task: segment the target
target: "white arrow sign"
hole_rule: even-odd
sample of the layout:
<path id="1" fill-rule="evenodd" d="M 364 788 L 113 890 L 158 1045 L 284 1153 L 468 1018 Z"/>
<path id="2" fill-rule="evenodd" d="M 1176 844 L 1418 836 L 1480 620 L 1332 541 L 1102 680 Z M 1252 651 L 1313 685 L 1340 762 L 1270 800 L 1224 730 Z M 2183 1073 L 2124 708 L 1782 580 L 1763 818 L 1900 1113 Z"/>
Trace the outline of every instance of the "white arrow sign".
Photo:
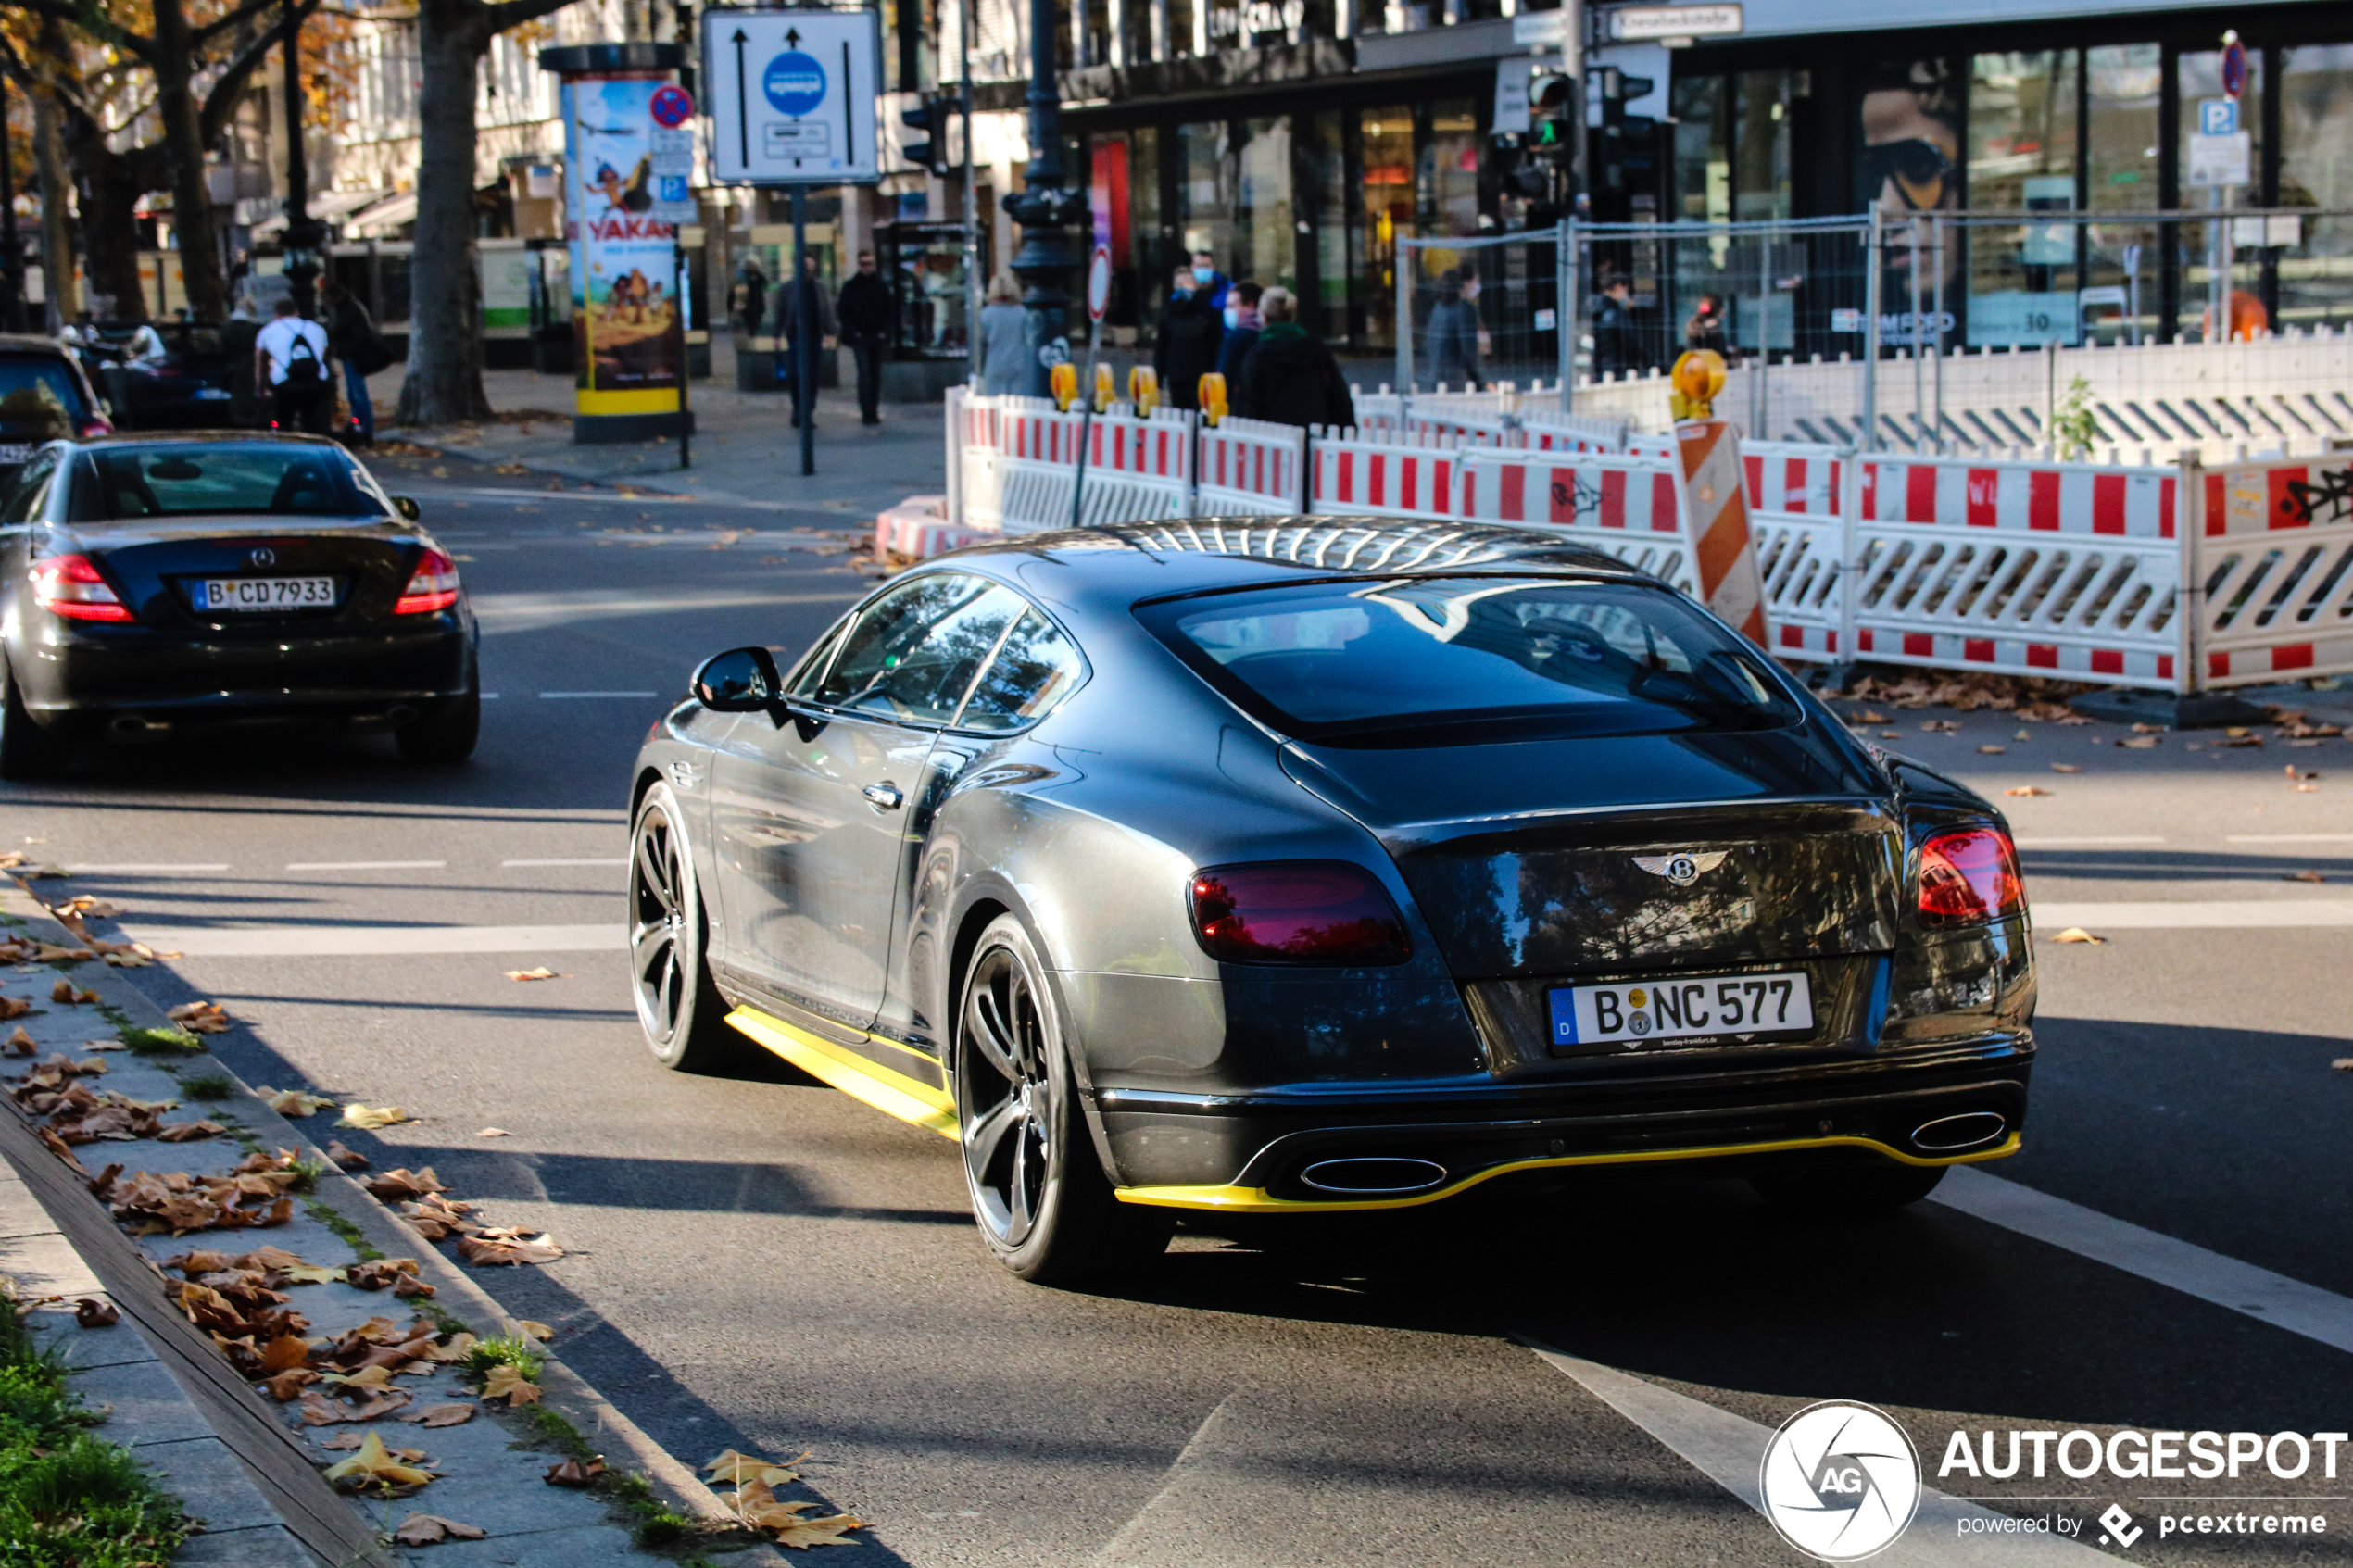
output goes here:
<path id="1" fill-rule="evenodd" d="M 714 8 L 703 13 L 704 91 L 711 129 L 709 150 L 715 182 L 830 185 L 876 182 L 880 177 L 875 108 L 882 88 L 878 76 L 879 26 L 875 12 L 865 10 L 740 11 Z"/>

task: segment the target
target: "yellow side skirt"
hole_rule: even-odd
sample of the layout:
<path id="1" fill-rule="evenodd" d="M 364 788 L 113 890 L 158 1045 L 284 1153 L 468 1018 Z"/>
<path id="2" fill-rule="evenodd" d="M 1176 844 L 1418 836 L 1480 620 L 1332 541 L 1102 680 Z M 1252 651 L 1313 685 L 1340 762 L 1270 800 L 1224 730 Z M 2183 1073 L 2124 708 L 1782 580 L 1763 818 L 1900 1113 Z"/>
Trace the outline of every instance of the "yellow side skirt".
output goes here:
<path id="1" fill-rule="evenodd" d="M 764 1047 L 838 1090 L 889 1115 L 954 1140 L 959 1136 L 953 1101 L 945 1091 L 884 1067 L 819 1035 L 751 1009 L 739 1007 L 728 1015 L 727 1022 Z"/>
<path id="2" fill-rule="evenodd" d="M 1526 1160 L 1488 1168 L 1433 1191 L 1402 1198 L 1322 1200 L 1289 1199 L 1270 1196 L 1265 1189 L 1226 1185 L 1177 1185 L 1117 1188 L 1114 1195 L 1122 1201 L 1139 1205 L 1234 1212 L 1314 1212 L 1393 1209 L 1436 1203 L 1488 1180 L 1509 1173 L 1549 1168 L 1683 1160 L 1840 1147 L 1863 1148 L 1912 1166 L 1941 1166 L 1998 1159 L 2015 1153 L 2020 1146 L 2020 1136 L 2013 1132 L 2004 1143 L 1986 1150 L 1944 1159 L 1921 1159 L 1872 1139 L 1844 1135 L 1685 1149 L 1632 1151 Z"/>

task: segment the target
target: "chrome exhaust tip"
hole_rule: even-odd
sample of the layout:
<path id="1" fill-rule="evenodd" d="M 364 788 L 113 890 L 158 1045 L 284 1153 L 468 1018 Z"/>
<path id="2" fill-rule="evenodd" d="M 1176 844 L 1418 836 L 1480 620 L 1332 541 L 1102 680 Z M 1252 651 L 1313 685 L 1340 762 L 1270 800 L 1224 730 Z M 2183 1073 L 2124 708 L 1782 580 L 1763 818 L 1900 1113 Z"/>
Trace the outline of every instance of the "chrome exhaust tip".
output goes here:
<path id="1" fill-rule="evenodd" d="M 1444 1167 L 1428 1160 L 1400 1157 L 1355 1157 L 1319 1161 L 1302 1168 L 1298 1177 L 1304 1185 L 1337 1196 L 1362 1198 L 1403 1196 L 1426 1191 L 1442 1184 L 1448 1175 Z"/>
<path id="2" fill-rule="evenodd" d="M 1915 1129 L 1910 1139 L 1916 1148 L 1930 1154 L 1952 1154 L 1986 1146 L 2000 1140 L 2009 1128 L 2006 1117 L 1996 1111 L 1980 1110 L 1948 1116 L 1931 1121 Z"/>

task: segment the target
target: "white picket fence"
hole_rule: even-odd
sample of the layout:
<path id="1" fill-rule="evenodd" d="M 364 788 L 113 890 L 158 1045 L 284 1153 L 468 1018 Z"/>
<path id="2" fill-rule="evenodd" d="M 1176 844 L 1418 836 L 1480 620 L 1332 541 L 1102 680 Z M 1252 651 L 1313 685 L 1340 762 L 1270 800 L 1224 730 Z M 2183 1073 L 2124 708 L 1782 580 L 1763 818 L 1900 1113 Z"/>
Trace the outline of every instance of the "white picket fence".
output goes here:
<path id="1" fill-rule="evenodd" d="M 2068 678 L 2182 692 L 2353 670 L 2353 457 L 2137 466 L 1851 453 L 1814 444 L 1746 442 L 1742 454 L 1772 649 L 1791 660 L 1851 659 Z M 1082 425 L 1088 452 L 1083 522 L 1153 522 L 1239 553 L 1349 557 L 1396 533 L 1327 520 L 1388 517 L 1428 525 L 1399 534 L 1438 548 L 1485 549 L 1459 523 L 1497 523 L 1585 545 L 1692 592 L 1696 578 L 1692 511 L 1668 438 L 1515 415 L 1516 441 L 1415 430 L 1413 407 L 1401 403 L 1394 426 L 1308 431 L 1236 419 L 1207 428 L 1189 413 L 1114 411 L 1088 422 L 1035 399 L 974 397 L 950 390 L 950 528 L 1014 534 L 1068 526 Z M 1529 432 L 1554 433 L 1560 445 L 1533 445 Z"/>

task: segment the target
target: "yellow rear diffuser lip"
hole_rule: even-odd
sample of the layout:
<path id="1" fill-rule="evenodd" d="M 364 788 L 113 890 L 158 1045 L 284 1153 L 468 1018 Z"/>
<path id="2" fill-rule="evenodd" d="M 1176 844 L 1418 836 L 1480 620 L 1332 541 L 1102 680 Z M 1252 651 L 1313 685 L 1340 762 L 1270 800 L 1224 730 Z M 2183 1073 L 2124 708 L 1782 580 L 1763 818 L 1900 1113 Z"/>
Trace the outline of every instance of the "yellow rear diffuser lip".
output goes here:
<path id="1" fill-rule="evenodd" d="M 1222 1211 L 1291 1212 L 1295 1213 L 1394 1209 L 1425 1205 L 1443 1200 L 1488 1180 L 1515 1172 L 1566 1167 L 1670 1161 L 1844 1147 L 1866 1148 L 1908 1165 L 1944 1166 L 1994 1160 L 2016 1153 L 2021 1143 L 2016 1132 L 1995 1148 L 1933 1160 L 1907 1154 L 1875 1139 L 1843 1135 L 1667 1150 L 1648 1150 L 1555 1157 L 1514 1161 L 1485 1169 L 1433 1191 L 1400 1198 L 1349 1199 L 1288 1199 L 1271 1196 L 1265 1188 L 1227 1185 L 1176 1185 L 1116 1188 L 1118 1200 L 1139 1205 Z"/>
<path id="2" fill-rule="evenodd" d="M 953 1100 L 945 1091 L 882 1066 L 821 1036 L 748 1007 L 737 1007 L 725 1021 L 758 1044 L 840 1091 L 885 1113 L 953 1140 L 959 1136 Z"/>

